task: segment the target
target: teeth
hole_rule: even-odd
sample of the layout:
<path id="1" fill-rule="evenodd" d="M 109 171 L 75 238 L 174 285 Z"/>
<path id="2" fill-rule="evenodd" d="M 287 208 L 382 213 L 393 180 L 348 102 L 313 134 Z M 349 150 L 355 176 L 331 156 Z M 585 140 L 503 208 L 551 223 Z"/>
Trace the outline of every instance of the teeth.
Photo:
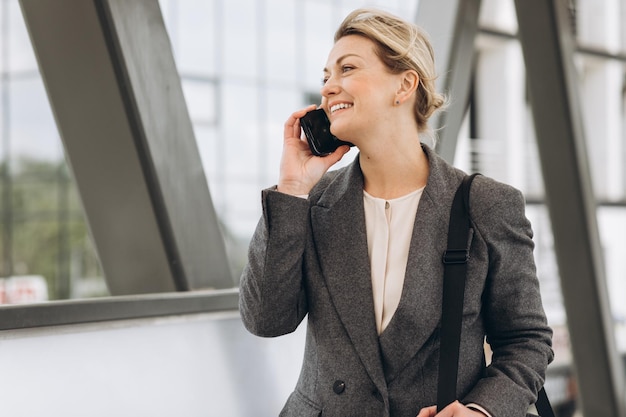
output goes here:
<path id="1" fill-rule="evenodd" d="M 340 104 L 333 105 L 330 110 L 331 110 L 331 113 L 333 113 L 338 110 L 352 107 L 352 104 L 344 103 L 338 103 Z"/>

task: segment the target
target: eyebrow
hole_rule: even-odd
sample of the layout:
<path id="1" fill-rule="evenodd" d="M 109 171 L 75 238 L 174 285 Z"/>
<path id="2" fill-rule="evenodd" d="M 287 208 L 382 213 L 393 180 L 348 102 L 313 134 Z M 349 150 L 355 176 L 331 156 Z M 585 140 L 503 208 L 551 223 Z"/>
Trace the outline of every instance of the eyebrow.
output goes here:
<path id="1" fill-rule="evenodd" d="M 348 57 L 352 56 L 359 57 L 360 57 L 358 54 L 354 53 L 348 53 L 343 55 L 336 60 L 335 64 L 338 64 Z M 328 68 L 324 66 L 323 71 L 325 73 L 329 72 Z"/>

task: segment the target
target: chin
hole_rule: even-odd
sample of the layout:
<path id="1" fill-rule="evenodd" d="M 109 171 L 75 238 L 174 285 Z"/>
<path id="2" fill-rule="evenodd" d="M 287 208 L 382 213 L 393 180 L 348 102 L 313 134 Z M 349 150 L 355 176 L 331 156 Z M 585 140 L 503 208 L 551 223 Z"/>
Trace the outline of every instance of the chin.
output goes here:
<path id="1" fill-rule="evenodd" d="M 356 146 L 357 146 L 358 138 L 361 137 L 358 133 L 353 130 L 343 129 L 338 129 L 334 132 L 331 128 L 331 133 L 339 140 L 351 143 Z"/>
<path id="2" fill-rule="evenodd" d="M 340 126 L 336 126 L 335 124 L 331 124 L 331 128 L 330 130 L 332 134 L 340 140 L 349 142 L 351 141 L 347 138 L 353 136 L 349 134 L 349 130 L 344 127 Z"/>

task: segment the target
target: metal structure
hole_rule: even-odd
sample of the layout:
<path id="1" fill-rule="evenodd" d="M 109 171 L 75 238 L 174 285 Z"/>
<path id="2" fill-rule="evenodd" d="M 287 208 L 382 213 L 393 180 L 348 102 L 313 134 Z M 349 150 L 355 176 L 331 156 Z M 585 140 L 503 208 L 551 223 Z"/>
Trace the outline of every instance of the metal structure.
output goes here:
<path id="1" fill-rule="evenodd" d="M 421 0 L 419 4 L 417 22 L 430 36 L 433 47 L 436 52 L 436 70 L 439 75 L 437 82 L 437 90 L 449 93 L 450 102 L 445 112 L 435 113 L 430 122 L 437 132 L 438 140 L 435 151 L 448 161 L 454 161 L 458 135 L 460 129 L 468 107 L 475 54 L 474 40 L 478 30 L 478 17 L 480 9 L 481 0 L 451 0 L 429 1 Z"/>
<path id="2" fill-rule="evenodd" d="M 22 0 L 21 6 L 68 159 L 74 173 L 95 244 L 111 294 L 116 295 L 233 287 L 224 244 L 199 155 L 167 33 L 157 0 L 97 0 L 93 1 L 71 0 L 50 1 Z"/>
<path id="3" fill-rule="evenodd" d="M 519 29 L 519 36 L 526 65 L 527 79 L 548 205 L 552 226 L 570 337 L 584 415 L 596 417 L 626 417 L 626 401 L 623 365 L 620 360 L 614 338 L 613 322 L 610 313 L 607 287 L 597 223 L 595 203 L 586 153 L 577 82 L 573 62 L 575 47 L 566 2 L 557 0 L 515 0 Z M 443 77 L 441 88 L 454 98 L 450 117 L 436 119 L 434 127 L 440 131 L 439 153 L 449 161 L 453 161 L 462 115 L 467 107 L 472 54 L 468 53 L 468 44 L 472 52 L 480 2 L 476 0 L 459 0 L 453 1 L 421 0 L 416 22 L 428 30 L 438 51 L 444 53 L 438 73 L 455 75 Z"/>
<path id="4" fill-rule="evenodd" d="M 623 366 L 616 349 L 613 320 L 611 316 L 601 244 L 598 231 L 595 199 L 592 189 L 586 149 L 577 79 L 573 59 L 575 46 L 566 2 L 554 0 L 516 0 L 520 39 L 526 64 L 528 84 L 540 158 L 553 233 L 564 301 L 584 415 L 603 417 L 626 417 L 626 402 Z"/>

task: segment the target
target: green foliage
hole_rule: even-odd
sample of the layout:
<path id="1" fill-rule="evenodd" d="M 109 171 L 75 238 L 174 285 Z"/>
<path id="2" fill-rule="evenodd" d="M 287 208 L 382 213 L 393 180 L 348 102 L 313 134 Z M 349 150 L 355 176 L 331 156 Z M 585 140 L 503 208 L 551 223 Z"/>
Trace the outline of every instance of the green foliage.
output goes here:
<path id="1" fill-rule="evenodd" d="M 87 294 L 76 294 L 76 285 L 86 278 L 96 278 L 103 282 L 102 272 L 88 233 L 88 229 L 75 185 L 64 162 L 53 163 L 47 161 L 23 159 L 16 162 L 9 177 L 6 172 L 6 166 L 2 166 L 2 183 L 0 229 L 3 244 L 0 259 L 0 271 L 5 275 L 43 275 L 48 283 L 48 292 L 51 299 L 68 298 L 75 296 L 90 296 L 107 295 L 103 293 Z"/>

